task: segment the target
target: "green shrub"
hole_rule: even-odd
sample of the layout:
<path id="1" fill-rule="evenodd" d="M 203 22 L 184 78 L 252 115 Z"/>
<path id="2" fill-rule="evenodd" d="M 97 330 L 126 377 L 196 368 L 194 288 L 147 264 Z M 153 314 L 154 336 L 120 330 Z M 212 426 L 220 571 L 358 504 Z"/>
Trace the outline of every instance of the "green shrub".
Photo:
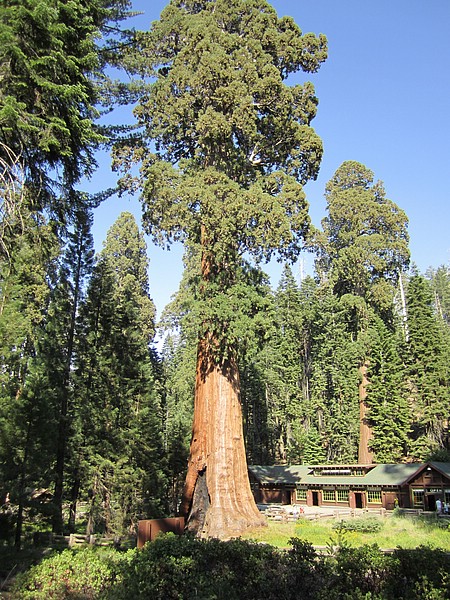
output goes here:
<path id="1" fill-rule="evenodd" d="M 279 600 L 274 583 L 277 579 L 282 559 L 281 553 L 271 546 L 238 540 L 223 542 L 214 539 L 208 540 L 201 540 L 188 536 L 177 537 L 169 534 L 160 537 L 140 550 L 129 554 L 130 560 L 121 584 L 117 586 L 110 597 L 116 599 L 128 599 L 150 598 L 154 600 L 189 600 L 194 597 L 200 599 L 228 600 L 232 598 Z"/>
<path id="2" fill-rule="evenodd" d="M 385 598 L 384 594 L 385 580 L 390 567 L 391 557 L 382 553 L 377 545 L 366 545 L 356 548 L 342 546 L 334 557 L 324 559 L 328 562 L 330 571 L 329 588 L 326 595 L 327 600 L 362 599 L 372 599 Z"/>
<path id="3" fill-rule="evenodd" d="M 450 598 L 450 558 L 444 551 L 423 547 L 413 550 L 398 549 L 392 554 L 384 554 L 376 544 L 353 548 L 341 544 L 328 556 L 318 556 L 310 544 L 297 538 L 290 539 L 290 549 L 281 551 L 270 545 L 240 540 L 224 542 L 217 540 L 201 540 L 188 536 L 179 537 L 169 534 L 147 544 L 142 550 L 133 549 L 126 552 L 85 549 L 54 554 L 18 578 L 12 597 L 16 599 L 117 600 L 193 600 L 282 600 L 442 600 Z"/>
<path id="4" fill-rule="evenodd" d="M 347 520 L 342 520 L 334 525 L 333 524 L 333 529 L 341 531 L 352 531 L 364 533 L 375 533 L 380 531 L 383 527 L 383 523 L 379 519 L 372 517 L 364 517 L 360 518 L 356 518 Z"/>
<path id="5" fill-rule="evenodd" d="M 450 599 L 450 557 L 448 553 L 438 549 L 434 549 L 426 546 L 421 546 L 412 550 L 397 548 L 392 555 L 392 566 L 387 583 L 388 589 L 390 594 L 389 598 L 407 598 L 411 600 L 420 600 L 424 598 L 432 600 Z"/>
<path id="6" fill-rule="evenodd" d="M 60 553 L 55 553 L 37 565 L 30 568 L 26 573 L 19 575 L 12 590 L 13 598 L 34 600 L 61 599 L 97 599 L 116 581 L 119 570 L 119 562 L 118 553 L 113 551 L 107 552 L 88 548 L 80 550 L 65 550 Z"/>

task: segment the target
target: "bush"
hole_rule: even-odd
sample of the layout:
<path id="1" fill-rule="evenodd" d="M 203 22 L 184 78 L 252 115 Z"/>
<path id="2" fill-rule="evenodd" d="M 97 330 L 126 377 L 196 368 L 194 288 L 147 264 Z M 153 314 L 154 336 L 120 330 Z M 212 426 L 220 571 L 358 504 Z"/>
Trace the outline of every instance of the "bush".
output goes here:
<path id="1" fill-rule="evenodd" d="M 228 600 L 232 598 L 279 600 L 275 585 L 282 560 L 282 554 L 271 546 L 238 540 L 223 542 L 214 539 L 208 540 L 201 540 L 188 536 L 177 537 L 168 533 L 145 545 L 144 549 L 133 551 L 121 584 L 113 592 L 111 598 L 124 600 L 144 598 L 153 600 L 190 599 L 194 597 L 201 599 Z"/>
<path id="2" fill-rule="evenodd" d="M 287 551 L 280 551 L 269 545 L 239 540 L 224 542 L 167 534 L 148 544 L 141 550 L 134 549 L 125 552 L 85 549 L 77 551 L 66 551 L 53 555 L 18 578 L 13 597 L 22 600 L 30 599 L 105 600 L 137 600 L 141 599 L 162 600 L 262 600 L 385 600 L 442 600 L 450 598 L 450 558 L 444 551 L 423 547 L 413 550 L 398 549 L 391 555 L 384 554 L 376 545 L 353 548 L 341 545 L 332 556 L 318 556 L 311 545 L 297 538 L 291 540 L 291 548 Z"/>
<path id="3" fill-rule="evenodd" d="M 119 570 L 118 553 L 113 551 L 107 552 L 89 548 L 80 550 L 65 550 L 60 553 L 55 553 L 37 565 L 32 567 L 25 573 L 18 576 L 12 591 L 13 598 L 36 600 L 58 599 L 97 599 L 116 581 Z"/>
<path id="4" fill-rule="evenodd" d="M 361 518 L 357 518 L 346 520 L 342 520 L 334 525 L 333 524 L 333 529 L 340 531 L 352 531 L 364 533 L 375 533 L 381 530 L 384 524 L 378 519 L 373 517 L 363 517 Z"/>
<path id="5" fill-rule="evenodd" d="M 439 549 L 433 549 L 424 545 L 412 550 L 397 548 L 392 556 L 392 568 L 387 583 L 390 594 L 389 598 L 407 598 L 411 600 L 420 600 L 424 598 L 437 600 L 450 598 L 450 558 L 449 554 Z"/>
<path id="6" fill-rule="evenodd" d="M 342 547 L 333 558 L 326 559 L 330 566 L 330 580 L 331 584 L 327 594 L 327 600 L 360 599 L 366 599 L 385 598 L 384 591 L 386 575 L 389 571 L 391 561 L 391 557 L 382 553 L 377 545 L 365 545 L 358 548 L 353 548 L 346 546 Z"/>

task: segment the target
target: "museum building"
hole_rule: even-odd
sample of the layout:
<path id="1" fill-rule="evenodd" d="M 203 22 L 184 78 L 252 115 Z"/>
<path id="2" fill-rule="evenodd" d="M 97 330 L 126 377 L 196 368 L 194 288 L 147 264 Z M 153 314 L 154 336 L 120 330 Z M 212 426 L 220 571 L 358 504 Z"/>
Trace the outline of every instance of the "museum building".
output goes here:
<path id="1" fill-rule="evenodd" d="M 359 508 L 384 508 L 392 511 L 395 507 L 421 509 L 427 511 L 435 511 L 438 498 L 445 505 L 450 505 L 450 463 L 434 462 L 421 463 L 353 465 L 323 465 L 309 466 L 303 465 L 249 466 L 250 481 L 256 502 L 262 504 L 294 504 L 312 506 L 325 506 Z"/>

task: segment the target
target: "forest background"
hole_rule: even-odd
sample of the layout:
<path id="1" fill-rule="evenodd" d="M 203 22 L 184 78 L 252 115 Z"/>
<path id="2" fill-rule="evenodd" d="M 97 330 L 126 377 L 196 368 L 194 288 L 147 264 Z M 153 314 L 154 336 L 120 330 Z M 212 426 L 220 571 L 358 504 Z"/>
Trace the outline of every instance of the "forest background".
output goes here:
<path id="1" fill-rule="evenodd" d="M 186 254 L 180 288 L 164 309 L 160 323 L 164 340 L 155 349 L 156 313 L 152 298 L 159 284 L 176 270 L 150 249 L 151 262 L 163 265 L 163 276 L 149 276 L 148 257 L 150 247 L 132 214 L 123 200 L 105 199 L 97 209 L 84 192 L 97 193 L 110 185 L 105 166 L 83 186 L 82 169 L 90 166 L 88 148 L 101 141 L 94 130 L 83 131 L 84 124 L 71 120 L 73 147 L 65 147 L 56 133 L 61 125 L 49 111 L 48 141 L 36 137 L 36 124 L 25 119 L 22 131 L 31 154 L 26 156 L 7 123 L 22 108 L 11 101 L 3 105 L 4 200 L 2 207 L 1 339 L 0 458 L 4 535 L 20 541 L 23 526 L 50 524 L 55 532 L 73 528 L 81 504 L 87 532 L 122 532 L 133 527 L 138 518 L 176 513 L 184 478 L 191 427 L 197 332 L 195 255 Z M 371 134 L 364 125 L 373 120 L 366 113 L 357 129 L 364 134 L 365 151 L 347 135 L 332 129 L 320 137 L 332 139 L 352 147 L 328 172 L 328 179 L 315 182 L 326 193 L 325 220 L 308 239 L 311 273 L 299 281 L 288 264 L 282 266 L 275 290 L 258 264 L 252 272 L 253 282 L 240 290 L 240 320 L 235 321 L 248 461 L 255 463 L 383 462 L 431 459 L 448 460 L 450 276 L 445 254 L 446 237 L 437 233 L 445 224 L 445 202 L 437 203 L 441 191 L 430 192 L 430 177 L 421 188 L 416 174 L 445 173 L 446 150 L 432 153 L 433 167 L 425 167 L 430 145 L 435 149 L 449 119 L 414 120 L 416 146 L 399 134 Z M 419 197 L 434 228 L 426 242 L 445 244 L 432 254 L 444 257 L 429 270 L 409 269 L 407 216 L 418 208 L 401 199 Z M 385 190 L 369 170 L 377 166 L 377 177 L 402 172 L 406 147 L 420 162 L 408 161 L 407 176 Z M 424 104 L 423 90 L 433 90 L 433 113 L 443 100 L 434 86 L 447 73 L 443 67 L 434 77 L 431 60 L 430 83 L 410 92 Z M 390 114 L 391 100 L 366 91 L 356 104 L 368 107 L 368 99 L 376 95 L 372 114 Z M 94 259 L 93 216 L 97 222 L 109 223 L 103 248 Z M 335 121 L 347 126 L 358 113 L 350 107 L 347 97 Z M 24 84 L 3 79 L 9 98 L 23 93 Z M 120 67 L 113 42 L 104 62 Z M 426 143 L 417 121 L 437 136 Z M 445 36 L 436 35 L 434 48 L 438 56 Z M 107 84 L 105 94 L 122 93 L 122 88 Z M 370 91 L 378 89 L 380 78 L 372 73 Z M 20 196 L 20 211 L 10 211 L 6 199 L 13 205 Z M 377 160 L 369 161 L 368 147 L 375 153 L 378 138 Z M 273 4 L 281 12 L 293 13 L 281 2 Z M 434 14 L 433 27 L 440 27 L 445 20 Z M 107 16 L 96 16 L 105 33 Z M 396 31 L 393 21 L 382 15 L 382 21 Z M 353 50 L 347 64 L 353 63 L 360 53 Z M 95 100 L 95 92 L 87 85 L 84 92 Z M 368 38 L 353 22 L 354 34 Z M 414 14 L 423 29 L 422 11 Z M 335 90 L 348 89 L 344 78 Z M 357 14 L 354 2 L 349 4 L 349 14 Z M 28 189 L 40 192 L 31 201 Z M 57 187 L 51 181 L 55 173 L 60 177 Z M 398 160 L 385 156 L 389 147 Z M 110 3 L 120 13 L 126 6 Z M 315 29 L 329 35 L 324 24 Z M 397 82 L 398 66 L 390 75 Z M 432 184 L 445 181 L 437 175 Z M 428 219 L 420 218 L 422 231 Z M 306 29 L 299 12 L 298 24 Z"/>

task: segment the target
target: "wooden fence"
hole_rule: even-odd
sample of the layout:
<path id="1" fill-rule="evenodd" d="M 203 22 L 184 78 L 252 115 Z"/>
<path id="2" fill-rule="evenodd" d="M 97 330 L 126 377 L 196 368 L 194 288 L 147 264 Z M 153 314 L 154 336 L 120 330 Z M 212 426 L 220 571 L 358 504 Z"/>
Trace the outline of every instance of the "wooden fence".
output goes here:
<path id="1" fill-rule="evenodd" d="M 328 519 L 332 518 L 339 519 L 345 517 L 360 517 L 363 515 L 379 515 L 385 517 L 389 515 L 385 508 L 367 510 L 361 509 L 340 508 L 336 509 L 332 507 L 328 507 L 315 511 L 310 509 L 306 511 L 300 509 L 299 512 L 290 511 L 285 508 L 276 506 L 265 509 L 263 513 L 269 520 L 285 522 L 295 522 L 301 519 L 313 520 Z"/>
<path id="2" fill-rule="evenodd" d="M 67 535 L 59 535 L 48 532 L 36 532 L 33 536 L 33 544 L 36 546 L 61 547 L 77 547 L 85 545 L 102 546 L 107 546 L 119 548 L 130 548 L 135 546 L 137 540 L 133 537 L 122 538 L 116 537 L 114 538 L 95 535 L 73 534 Z"/>

